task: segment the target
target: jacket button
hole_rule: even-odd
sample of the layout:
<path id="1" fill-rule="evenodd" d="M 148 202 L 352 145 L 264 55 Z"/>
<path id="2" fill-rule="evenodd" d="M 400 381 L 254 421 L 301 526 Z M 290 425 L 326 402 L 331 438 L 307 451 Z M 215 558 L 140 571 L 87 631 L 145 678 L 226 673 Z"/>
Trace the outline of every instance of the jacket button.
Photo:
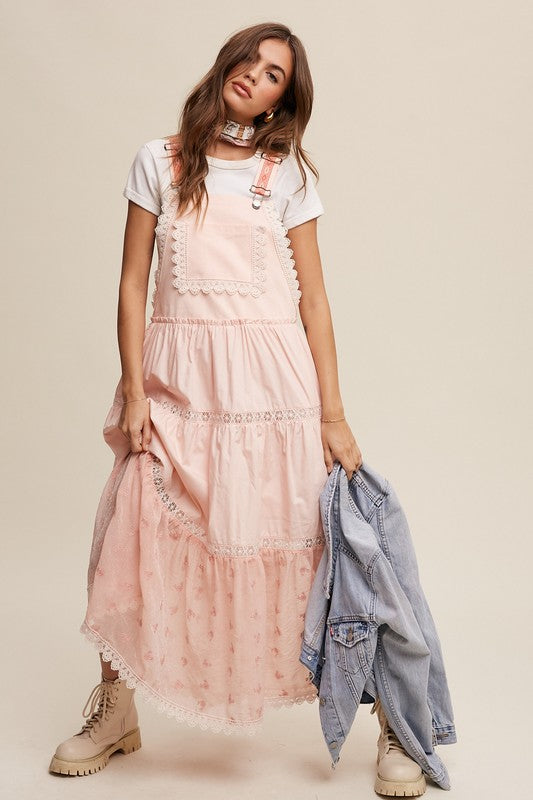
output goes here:
<path id="1" fill-rule="evenodd" d="M 330 747 L 333 748 L 337 748 L 338 745 L 336 741 L 334 741 L 330 743 Z"/>
<path id="2" fill-rule="evenodd" d="M 353 634 L 353 630 L 351 627 L 348 631 L 347 638 L 348 641 L 352 641 L 354 637 Z"/>
<path id="3" fill-rule="evenodd" d="M 320 697 L 319 702 L 321 706 L 324 706 L 326 703 L 326 699 L 324 697 Z"/>
<path id="4" fill-rule="evenodd" d="M 308 655 L 307 658 L 308 661 L 311 661 L 312 660 L 312 656 L 310 655 Z"/>

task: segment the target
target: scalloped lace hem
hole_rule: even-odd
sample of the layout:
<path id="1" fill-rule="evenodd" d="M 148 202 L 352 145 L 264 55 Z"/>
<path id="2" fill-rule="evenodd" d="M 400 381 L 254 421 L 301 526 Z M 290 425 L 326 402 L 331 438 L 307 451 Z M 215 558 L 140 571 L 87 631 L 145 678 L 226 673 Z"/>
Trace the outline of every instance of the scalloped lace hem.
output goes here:
<path id="1" fill-rule="evenodd" d="M 232 722 L 228 720 L 193 712 L 183 708 L 165 699 L 141 679 L 136 674 L 126 663 L 109 643 L 93 630 L 83 621 L 79 629 L 85 638 L 102 656 L 103 661 L 111 662 L 111 669 L 118 671 L 119 678 L 125 680 L 128 687 L 136 690 L 141 696 L 161 713 L 186 723 L 190 726 L 228 735 L 239 734 L 255 735 L 262 727 L 263 718 L 255 722 Z M 294 698 L 264 697 L 265 707 L 279 708 L 291 706 L 305 702 L 312 703 L 317 699 L 318 693 L 314 691 Z"/>

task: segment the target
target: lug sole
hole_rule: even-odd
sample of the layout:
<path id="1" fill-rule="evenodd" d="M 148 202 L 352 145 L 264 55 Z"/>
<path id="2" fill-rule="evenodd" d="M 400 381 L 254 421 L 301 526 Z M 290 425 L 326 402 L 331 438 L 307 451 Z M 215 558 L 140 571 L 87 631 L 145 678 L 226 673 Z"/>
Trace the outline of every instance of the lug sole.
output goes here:
<path id="1" fill-rule="evenodd" d="M 59 774 L 75 776 L 80 776 L 93 774 L 107 766 L 110 756 L 117 751 L 121 751 L 125 754 L 129 754 L 141 748 L 141 739 L 139 726 L 137 728 L 131 731 L 116 742 L 109 746 L 101 753 L 91 758 L 74 761 L 69 761 L 53 756 L 49 766 L 49 772 Z"/>
<path id="2" fill-rule="evenodd" d="M 423 773 L 420 778 L 415 781 L 395 781 L 385 780 L 377 776 L 375 782 L 374 789 L 376 793 L 387 796 L 411 797 L 422 795 L 426 789 L 426 782 Z"/>

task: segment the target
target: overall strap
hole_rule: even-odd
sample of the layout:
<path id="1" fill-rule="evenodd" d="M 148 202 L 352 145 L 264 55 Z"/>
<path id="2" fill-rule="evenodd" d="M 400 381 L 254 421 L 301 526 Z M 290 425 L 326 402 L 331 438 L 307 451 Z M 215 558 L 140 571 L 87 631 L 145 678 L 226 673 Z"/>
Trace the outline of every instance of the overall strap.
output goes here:
<path id="1" fill-rule="evenodd" d="M 262 151 L 260 159 L 260 164 L 250 191 L 253 194 L 252 207 L 258 210 L 264 197 L 271 197 L 271 186 L 273 185 L 279 166 L 284 158 L 280 156 L 268 155 Z"/>
<path id="2" fill-rule="evenodd" d="M 271 155 L 261 152 L 260 159 L 260 163 L 253 183 L 249 190 L 253 194 L 252 205 L 253 209 L 259 209 L 262 201 L 265 197 L 270 197 L 272 192 L 271 188 L 274 183 L 279 166 L 283 160 L 282 156 Z M 171 158 L 172 181 L 175 183 L 178 179 L 179 167 L 176 162 L 175 158 Z M 164 147 L 167 152 L 176 152 L 177 148 L 175 143 L 170 136 L 165 142 Z"/>

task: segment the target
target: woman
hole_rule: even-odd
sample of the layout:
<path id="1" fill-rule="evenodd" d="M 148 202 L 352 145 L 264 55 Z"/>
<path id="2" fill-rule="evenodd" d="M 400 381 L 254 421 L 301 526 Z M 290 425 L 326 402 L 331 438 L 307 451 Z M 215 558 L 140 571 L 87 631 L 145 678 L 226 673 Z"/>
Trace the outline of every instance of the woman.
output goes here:
<path id="1" fill-rule="evenodd" d="M 103 768 L 114 750 L 130 752 L 142 745 L 133 695 L 136 688 L 168 715 L 214 731 L 255 733 L 267 706 L 314 700 L 317 692 L 298 658 L 307 598 L 324 545 L 317 499 L 335 460 L 340 461 L 350 477 L 363 460 L 345 416 L 339 388 L 334 337 L 317 241 L 317 218 L 324 212 L 311 175 L 319 176 L 300 144 L 312 110 L 313 87 L 304 47 L 285 25 L 265 23 L 238 32 L 223 45 L 212 68 L 191 92 L 183 107 L 178 134 L 144 143 L 133 160 L 124 194 L 129 200 L 119 295 L 118 333 L 122 373 L 103 431 L 116 462 L 104 488 L 96 516 L 88 575 L 88 609 L 80 630 L 100 652 L 102 679 L 89 698 L 88 719 L 80 732 L 58 746 L 49 771 L 85 775 Z M 145 304 L 154 240 L 159 250 L 150 324 L 145 331 Z"/>

